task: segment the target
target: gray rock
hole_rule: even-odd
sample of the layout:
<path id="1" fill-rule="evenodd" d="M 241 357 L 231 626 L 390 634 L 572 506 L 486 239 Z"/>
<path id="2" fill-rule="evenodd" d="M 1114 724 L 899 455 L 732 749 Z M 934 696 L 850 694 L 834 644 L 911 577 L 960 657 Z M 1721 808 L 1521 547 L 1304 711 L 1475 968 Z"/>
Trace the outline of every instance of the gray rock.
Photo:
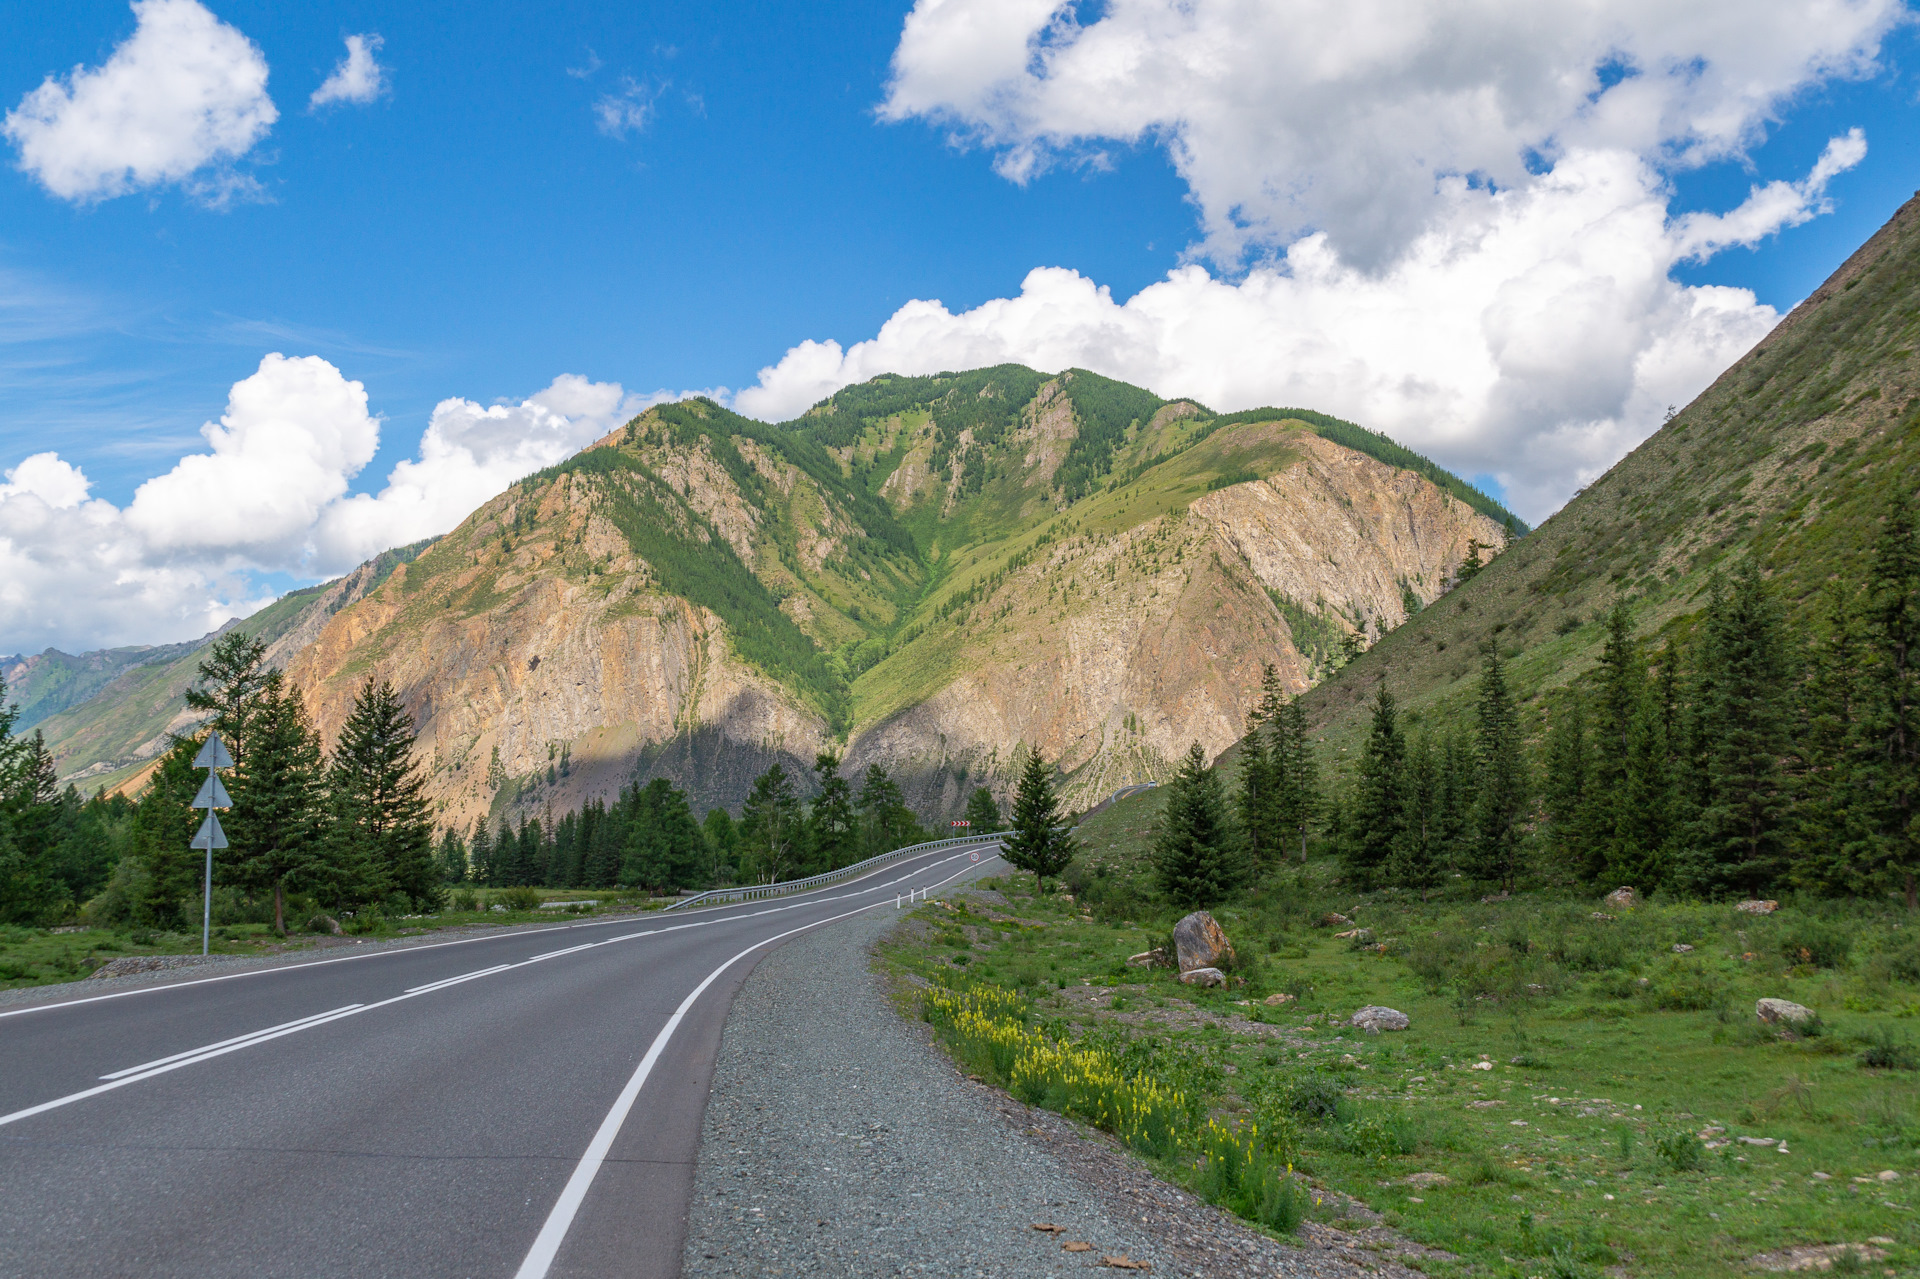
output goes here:
<path id="1" fill-rule="evenodd" d="M 1684 943 L 1675 943 L 1671 948 L 1673 953 L 1680 954 L 1690 953 L 1695 949 L 1692 945 Z"/>
<path id="2" fill-rule="evenodd" d="M 1816 1015 L 1813 1010 L 1794 1002 L 1775 998 L 1761 998 L 1756 1005 L 1756 1015 L 1761 1021 L 1774 1024 L 1796 1024 L 1813 1019 Z"/>
<path id="3" fill-rule="evenodd" d="M 1180 979 L 1183 984 L 1211 987 L 1225 987 L 1228 983 L 1228 977 L 1219 969 L 1211 966 L 1192 969 L 1182 973 Z"/>
<path id="4" fill-rule="evenodd" d="M 1359 1009 L 1350 1019 L 1350 1025 L 1375 1034 L 1384 1031 L 1404 1031 L 1410 1026 L 1410 1019 L 1405 1013 L 1383 1006 L 1369 1006 Z"/>
<path id="5" fill-rule="evenodd" d="M 1739 902 L 1735 908 L 1740 912 L 1757 915 L 1768 915 L 1778 910 L 1779 904 L 1777 900 L 1763 900 L 1753 899 Z"/>
<path id="6" fill-rule="evenodd" d="M 1640 904 L 1640 897 L 1632 886 L 1622 886 L 1607 894 L 1603 901 L 1604 905 L 1622 910 L 1631 909 Z"/>
<path id="7" fill-rule="evenodd" d="M 1189 914 L 1178 922 L 1174 931 L 1174 939 L 1180 971 L 1184 974 L 1197 969 L 1231 966 L 1235 958 L 1234 950 L 1224 931 L 1209 912 L 1200 911 Z"/>
<path id="8" fill-rule="evenodd" d="M 1165 966 L 1167 958 L 1164 948 L 1156 947 L 1150 950 L 1129 956 L 1126 962 L 1129 967 L 1151 968 Z"/>

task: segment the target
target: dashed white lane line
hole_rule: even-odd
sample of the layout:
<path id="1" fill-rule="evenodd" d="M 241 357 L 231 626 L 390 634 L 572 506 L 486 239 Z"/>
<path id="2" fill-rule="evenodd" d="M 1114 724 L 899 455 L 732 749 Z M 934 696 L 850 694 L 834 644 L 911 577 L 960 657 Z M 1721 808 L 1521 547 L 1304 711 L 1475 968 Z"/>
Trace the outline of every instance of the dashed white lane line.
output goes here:
<path id="1" fill-rule="evenodd" d="M 356 1004 L 179 1053 L 103 1077 L 99 1085 L 0 1116 L 1 1127 L 184 1067 L 349 1017 L 365 1013 L 470 981 L 523 967 L 549 959 L 635 939 L 775 914 L 809 905 L 879 892 L 902 881 L 898 879 L 860 891 L 833 898 L 815 898 L 742 915 L 696 921 L 617 936 L 456 976 L 408 990 L 402 994 L 368 1004 Z M 810 923 L 757 943 L 742 954 L 799 931 L 841 919 L 885 903 L 875 902 L 855 910 Z M 910 878 L 968 855 L 964 852 L 916 869 L 903 878 Z M 934 886 L 942 886 L 972 868 L 972 863 Z"/>
<path id="2" fill-rule="evenodd" d="M 214 976 L 4 1010 L 0 1010 L 0 1019 L 58 1010 L 110 1000 L 179 990 L 211 983 L 291 973 L 334 964 L 412 954 L 422 951 L 537 935 L 545 932 L 617 926 L 632 920 L 602 920 L 559 925 L 367 952 L 323 960 L 311 960 L 280 966 Z M 896 879 L 854 892 L 826 898 L 815 893 L 802 894 L 787 905 L 769 910 L 714 917 L 678 927 L 704 926 L 744 919 L 808 905 L 839 900 L 885 889 L 955 858 L 947 858 L 912 869 Z M 870 874 L 847 882 L 851 885 L 901 867 L 895 866 L 877 868 Z M 963 850 L 959 855 L 980 851 L 979 846 Z M 662 929 L 634 935 L 641 936 L 674 929 Z"/>

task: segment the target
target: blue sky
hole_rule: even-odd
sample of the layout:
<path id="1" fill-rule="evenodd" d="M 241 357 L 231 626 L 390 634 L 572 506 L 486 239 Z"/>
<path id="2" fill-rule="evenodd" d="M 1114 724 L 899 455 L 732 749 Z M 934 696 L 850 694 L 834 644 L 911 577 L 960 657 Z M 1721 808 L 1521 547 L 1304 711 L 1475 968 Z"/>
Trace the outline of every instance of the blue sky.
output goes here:
<path id="1" fill-rule="evenodd" d="M 1072 62 L 1104 38 L 1172 57 L 1212 16 L 1141 0 L 1084 9 L 1069 27 L 1041 0 L 956 0 L 913 15 L 907 3 L 708 6 L 319 3 L 303 6 L 209 0 L 210 17 L 255 49 L 277 117 L 241 154 L 113 195 L 63 196 L 16 129 L 0 190 L 0 470 L 54 452 L 0 499 L 42 502 L 0 533 L 0 649 L 179 638 L 415 526 L 375 519 L 352 538 L 323 530 L 326 509 L 388 488 L 444 399 L 468 402 L 441 421 L 451 441 L 496 403 L 534 416 L 487 419 L 540 444 L 479 459 L 495 483 L 658 393 L 725 388 L 744 411 L 779 418 L 850 378 L 1015 358 L 1052 369 L 1074 363 L 1216 404 L 1299 403 L 1358 418 L 1502 489 L 1535 520 L 1651 430 L 1664 401 L 1691 395 L 1824 277 L 1920 185 L 1920 84 L 1908 11 L 1890 0 L 1857 0 L 1848 27 L 1784 0 L 1757 0 L 1751 17 L 1669 30 L 1657 6 L 1591 33 L 1574 7 L 1537 60 L 1626 58 L 1630 82 L 1563 103 L 1518 69 L 1489 71 L 1522 124 L 1495 128 L 1435 111 L 1418 153 L 1364 154 L 1390 101 L 1370 52 L 1311 96 L 1219 94 L 1183 61 L 1150 84 L 1098 84 Z M 138 487 L 209 447 L 200 432 L 270 352 L 312 358 L 365 388 L 365 409 L 312 408 L 332 476 L 294 497 L 321 514 L 265 537 L 185 537 L 192 501 L 130 507 Z M 0 55 L 0 108 L 20 113 L 43 82 L 106 66 L 137 32 L 125 0 L 72 0 L 61 6 L 13 5 Z M 1539 323 L 1499 318 L 1552 271 L 1521 262 L 1569 220 L 1597 231 L 1553 269 L 1618 283 L 1622 300 L 1539 337 Z M 1331 39 L 1394 18 L 1384 1 L 1301 11 L 1295 27 L 1228 32 L 1280 81 L 1288 49 L 1322 25 Z M 307 106 L 347 53 L 347 36 L 371 37 L 381 80 L 370 100 Z M 1473 28 L 1435 23 L 1413 43 L 1530 54 L 1492 18 Z M 86 511 L 123 540 L 86 565 L 46 548 Z M 1465 277 L 1417 264 L 1423 245 L 1465 245 L 1506 226 Z M 1687 214 L 1729 215 L 1774 181 L 1792 209 L 1683 231 Z M 616 386 L 595 400 L 528 401 L 565 373 Z M 1648 129 L 1620 102 L 1637 86 L 1661 93 L 1672 123 Z M 943 24 L 966 9 L 1011 34 L 975 47 Z M 1486 348 L 1453 352 L 1432 333 L 1481 325 Z M 1518 373 L 1503 360 L 1524 340 L 1560 343 Z M 1667 255 L 1629 268 L 1621 226 Z M 1617 328 L 1613 366 L 1572 351 Z M 1422 299 L 1459 293 L 1485 297 L 1463 318 Z M 65 580 L 85 605 L 53 605 L 43 584 Z M 1722 65 L 1765 91 L 1714 87 Z M 1478 362 L 1486 372 L 1452 387 L 1447 368 Z M 213 208 L 208 183 L 252 188 Z M 1569 305 L 1550 297 L 1522 304 L 1564 319 Z M 945 311 L 898 313 L 913 299 L 940 299 Z"/>

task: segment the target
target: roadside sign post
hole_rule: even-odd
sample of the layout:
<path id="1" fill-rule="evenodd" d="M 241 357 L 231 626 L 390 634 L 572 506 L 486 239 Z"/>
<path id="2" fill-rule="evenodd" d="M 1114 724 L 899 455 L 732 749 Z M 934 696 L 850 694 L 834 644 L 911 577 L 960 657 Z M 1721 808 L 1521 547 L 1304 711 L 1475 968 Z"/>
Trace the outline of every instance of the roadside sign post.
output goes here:
<path id="1" fill-rule="evenodd" d="M 214 850 L 228 848 L 228 842 L 214 812 L 215 808 L 231 808 L 231 800 L 219 777 L 218 770 L 233 768 L 233 762 L 217 731 L 211 733 L 193 761 L 193 767 L 208 769 L 208 775 L 192 805 L 193 810 L 207 809 L 207 816 L 189 847 L 206 851 L 203 891 L 203 956 L 210 954 L 210 932 L 212 855 Z"/>

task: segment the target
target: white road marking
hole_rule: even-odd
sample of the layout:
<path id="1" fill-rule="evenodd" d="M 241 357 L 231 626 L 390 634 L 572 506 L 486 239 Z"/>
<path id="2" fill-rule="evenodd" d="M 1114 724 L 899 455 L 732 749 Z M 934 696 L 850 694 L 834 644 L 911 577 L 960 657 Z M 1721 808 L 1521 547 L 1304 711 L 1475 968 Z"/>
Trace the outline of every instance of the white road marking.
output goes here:
<path id="1" fill-rule="evenodd" d="M 100 1080 L 112 1080 L 185 1058 L 197 1056 L 210 1050 L 240 1043 L 279 1031 L 302 1027 L 309 1023 L 360 1007 L 359 1003 L 324 1012 L 248 1033 L 225 1040 L 180 1052 L 139 1065 L 100 1076 Z"/>
<path id="2" fill-rule="evenodd" d="M 711 971 L 685 998 L 656 1035 L 643 1058 L 600 1125 L 562 1191 L 534 1243 L 515 1274 L 514 1279 L 545 1279 L 578 1211 L 653 1068 L 677 1028 L 698 998 L 731 966 L 754 951 L 795 934 L 845 919 L 885 904 L 883 900 L 776 934 L 744 949 Z M 972 869 L 972 863 L 932 887 L 941 887 Z"/>
<path id="3" fill-rule="evenodd" d="M 421 951 L 529 936 L 551 931 L 614 926 L 634 922 L 632 917 L 520 929 L 468 938 L 372 951 L 322 960 L 308 960 L 290 964 L 164 984 L 68 1000 L 59 1000 L 0 1012 L 0 1019 L 75 1007 L 100 1001 L 178 990 L 209 983 L 296 972 L 325 965 L 412 954 Z M 840 900 L 889 887 L 953 859 L 947 858 L 920 867 L 884 884 L 835 897 L 824 897 L 811 893 L 797 895 L 790 904 L 775 909 L 781 910 L 828 901 Z M 703 926 L 775 913 L 763 911 L 714 917 L 696 921 Z M 901 862 L 846 882 L 851 885 L 900 867 Z M 651 935 L 664 929 L 632 936 Z"/>
<path id="4" fill-rule="evenodd" d="M 837 898 L 815 898 L 748 914 L 701 920 L 624 935 L 428 984 L 370 1004 L 356 1004 L 191 1050 L 107 1077 L 100 1085 L 0 1116 L 1 1127 L 190 1065 L 299 1032 L 451 987 L 478 978 L 516 969 L 562 953 L 569 953 L 660 934 L 759 917 L 803 906 L 882 890 L 897 881 Z M 742 954 L 800 931 L 840 920 L 884 902 L 879 902 L 808 924 L 755 944 Z M 957 855 L 920 868 L 918 873 L 958 859 Z M 967 872 L 969 866 L 933 886 L 941 886 Z"/>

